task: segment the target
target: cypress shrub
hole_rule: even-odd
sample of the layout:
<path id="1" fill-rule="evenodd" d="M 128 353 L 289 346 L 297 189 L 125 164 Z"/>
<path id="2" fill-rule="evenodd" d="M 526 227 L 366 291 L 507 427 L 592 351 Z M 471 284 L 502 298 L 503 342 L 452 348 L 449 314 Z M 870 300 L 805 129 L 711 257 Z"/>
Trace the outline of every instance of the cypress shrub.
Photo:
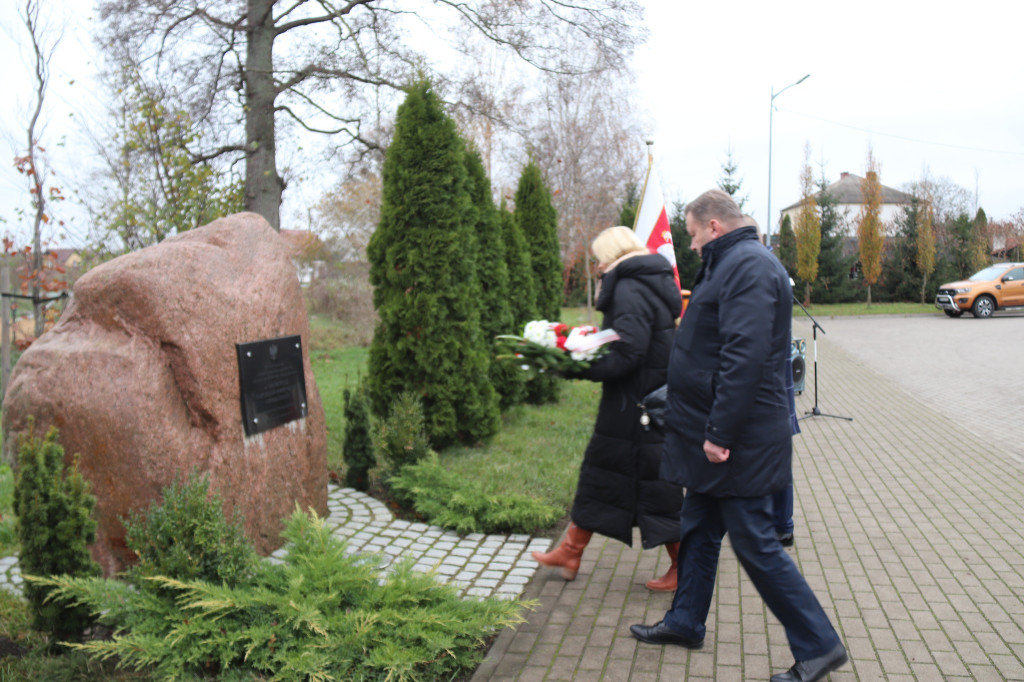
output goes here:
<path id="1" fill-rule="evenodd" d="M 778 237 L 777 256 L 791 277 L 795 280 L 797 271 L 796 240 L 795 233 L 792 226 L 792 222 L 788 214 L 783 217 L 781 224 Z"/>
<path id="2" fill-rule="evenodd" d="M 347 388 L 343 392 L 345 422 L 343 448 L 343 456 L 346 464 L 345 485 L 360 491 L 369 490 L 369 472 L 376 464 L 373 446 L 370 434 L 370 425 L 363 386 L 361 382 L 354 392 Z"/>
<path id="3" fill-rule="evenodd" d="M 521 335 L 525 324 L 535 318 L 535 292 L 531 262 L 525 240 L 512 215 L 507 209 L 504 200 L 498 212 L 499 225 L 505 250 L 508 278 L 508 301 L 511 323 L 510 328 L 500 333 Z M 524 402 L 527 396 L 527 374 L 514 364 L 506 362 L 492 362 L 492 379 L 500 395 L 500 408 L 504 410 Z"/>
<path id="4" fill-rule="evenodd" d="M 536 302 L 537 296 L 530 253 L 523 233 L 513 215 L 507 208 L 503 199 L 499 213 L 503 238 L 505 244 L 509 278 L 509 301 L 511 310 L 513 329 L 505 333 L 521 334 L 526 323 L 538 318 Z"/>
<path id="5" fill-rule="evenodd" d="M 73 577 L 88 577 L 100 575 L 100 567 L 92 558 L 87 546 L 94 541 L 97 522 L 90 516 L 96 502 L 89 485 L 78 469 L 76 455 L 70 467 L 64 468 L 64 448 L 58 444 L 58 430 L 52 426 L 42 440 L 35 436 L 34 420 L 30 419 L 28 432 L 19 438 L 19 462 L 14 493 L 14 510 L 17 517 L 16 531 L 21 545 L 19 561 L 22 572 L 27 576 L 47 577 L 58 574 Z M 32 627 L 62 641 L 77 640 L 94 621 L 87 607 L 74 605 L 66 599 L 50 596 L 53 588 L 28 581 L 23 590 L 33 616 Z"/>
<path id="6" fill-rule="evenodd" d="M 471 148 L 466 156 L 466 163 L 471 197 L 475 208 L 475 229 L 480 255 L 479 269 L 482 292 L 481 326 L 482 338 L 488 353 L 492 352 L 495 336 L 516 333 L 510 297 L 508 256 L 501 216 L 493 201 L 491 186 L 478 151 Z M 489 371 L 489 379 L 499 395 L 499 409 L 505 409 L 522 401 L 525 395 L 525 378 L 517 368 L 506 363 L 491 361 Z"/>
<path id="7" fill-rule="evenodd" d="M 236 514 L 230 521 L 226 518 L 220 496 L 210 492 L 208 476 L 193 470 L 183 482 L 176 476 L 173 482 L 162 491 L 162 498 L 153 502 L 144 513 L 131 512 L 125 522 L 127 545 L 140 560 L 129 571 L 131 582 L 141 589 L 155 589 L 149 578 L 160 576 L 177 580 L 200 580 L 216 584 L 239 585 L 251 577 L 258 556 L 244 532 L 241 519 Z"/>
<path id="8" fill-rule="evenodd" d="M 382 420 L 376 433 L 376 447 L 380 453 L 385 472 L 385 476 L 389 478 L 397 474 L 405 467 L 421 460 L 427 455 L 430 449 L 425 427 L 424 415 L 421 402 L 416 394 L 406 390 L 397 396 L 386 419 Z"/>
<path id="9" fill-rule="evenodd" d="M 552 202 L 551 192 L 545 184 L 539 167 L 532 160 L 522 171 L 515 196 L 515 219 L 523 235 L 529 252 L 536 290 L 536 312 L 543 319 L 556 321 L 560 318 L 563 283 L 562 278 L 562 266 L 557 229 L 557 215 Z"/>
<path id="10" fill-rule="evenodd" d="M 550 191 L 544 182 L 539 168 L 532 160 L 524 169 L 520 177 L 515 197 L 515 220 L 524 237 L 530 256 L 534 282 L 536 289 L 535 309 L 540 318 L 555 322 L 560 319 L 563 283 L 562 278 L 562 267 L 557 230 L 557 214 L 552 204 Z M 527 386 L 527 401 L 537 404 L 556 402 L 558 395 L 558 379 L 551 374 L 540 374 L 530 380 Z"/>
<path id="11" fill-rule="evenodd" d="M 428 436 L 435 447 L 441 448 L 456 441 L 475 443 L 494 435 L 499 425 L 498 394 L 488 380 L 490 353 L 481 336 L 480 309 L 481 288 L 477 272 L 477 244 L 469 217 L 473 214 L 464 158 L 465 145 L 428 82 L 412 85 L 397 113 L 394 136 L 383 165 L 381 220 L 367 248 L 379 321 L 370 347 L 368 389 L 373 415 L 383 418 L 394 395 L 409 389 L 422 398 Z"/>

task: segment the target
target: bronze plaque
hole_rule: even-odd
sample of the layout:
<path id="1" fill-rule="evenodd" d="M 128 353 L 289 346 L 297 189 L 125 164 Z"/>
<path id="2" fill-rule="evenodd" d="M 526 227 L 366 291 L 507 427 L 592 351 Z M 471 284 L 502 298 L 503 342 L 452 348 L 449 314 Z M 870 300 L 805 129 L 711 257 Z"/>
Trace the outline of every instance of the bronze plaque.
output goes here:
<path id="1" fill-rule="evenodd" d="M 252 436 L 292 421 L 306 417 L 308 412 L 300 335 L 236 344 L 238 358 L 243 425 L 247 436 Z"/>

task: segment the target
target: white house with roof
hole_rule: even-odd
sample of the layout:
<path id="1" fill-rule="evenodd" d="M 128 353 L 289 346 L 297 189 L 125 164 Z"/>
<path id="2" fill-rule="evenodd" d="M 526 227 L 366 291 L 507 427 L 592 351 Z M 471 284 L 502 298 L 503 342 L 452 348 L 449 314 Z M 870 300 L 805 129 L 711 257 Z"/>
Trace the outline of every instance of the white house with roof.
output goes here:
<path id="1" fill-rule="evenodd" d="M 845 236 L 856 237 L 857 226 L 864 204 L 862 189 L 865 178 L 846 172 L 842 172 L 839 180 L 813 196 L 817 201 L 824 191 L 836 201 L 836 207 L 845 229 Z M 890 236 L 894 234 L 897 219 L 901 216 L 903 209 L 911 203 L 912 195 L 883 185 L 880 218 L 885 236 Z M 803 203 L 803 199 L 780 210 L 780 222 L 788 215 L 792 225 L 795 229 L 800 208 Z"/>

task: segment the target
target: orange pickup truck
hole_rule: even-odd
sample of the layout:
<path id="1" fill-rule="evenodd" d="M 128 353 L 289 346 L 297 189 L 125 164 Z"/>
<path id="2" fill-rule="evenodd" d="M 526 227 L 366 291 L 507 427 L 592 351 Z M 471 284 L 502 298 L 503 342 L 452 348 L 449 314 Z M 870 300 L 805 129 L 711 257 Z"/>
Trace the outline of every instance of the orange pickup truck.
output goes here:
<path id="1" fill-rule="evenodd" d="M 999 263 L 987 267 L 963 281 L 944 284 L 939 288 L 934 305 L 950 317 L 959 317 L 968 310 L 977 318 L 988 318 L 997 310 L 1024 306 L 1024 263 Z"/>

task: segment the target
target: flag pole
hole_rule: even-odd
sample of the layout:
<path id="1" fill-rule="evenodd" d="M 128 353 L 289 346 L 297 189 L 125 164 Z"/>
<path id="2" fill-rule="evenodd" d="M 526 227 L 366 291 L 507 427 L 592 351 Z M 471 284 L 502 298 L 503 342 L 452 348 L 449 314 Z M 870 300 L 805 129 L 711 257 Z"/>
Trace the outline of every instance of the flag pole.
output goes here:
<path id="1" fill-rule="evenodd" d="M 648 168 L 645 177 L 645 181 L 641 193 L 640 201 L 637 206 L 636 212 L 634 218 L 634 223 L 632 228 L 635 233 L 643 204 L 643 200 L 646 195 L 646 190 L 653 164 L 653 158 L 652 147 L 654 143 L 653 138 L 648 137 L 645 141 L 648 152 Z"/>

